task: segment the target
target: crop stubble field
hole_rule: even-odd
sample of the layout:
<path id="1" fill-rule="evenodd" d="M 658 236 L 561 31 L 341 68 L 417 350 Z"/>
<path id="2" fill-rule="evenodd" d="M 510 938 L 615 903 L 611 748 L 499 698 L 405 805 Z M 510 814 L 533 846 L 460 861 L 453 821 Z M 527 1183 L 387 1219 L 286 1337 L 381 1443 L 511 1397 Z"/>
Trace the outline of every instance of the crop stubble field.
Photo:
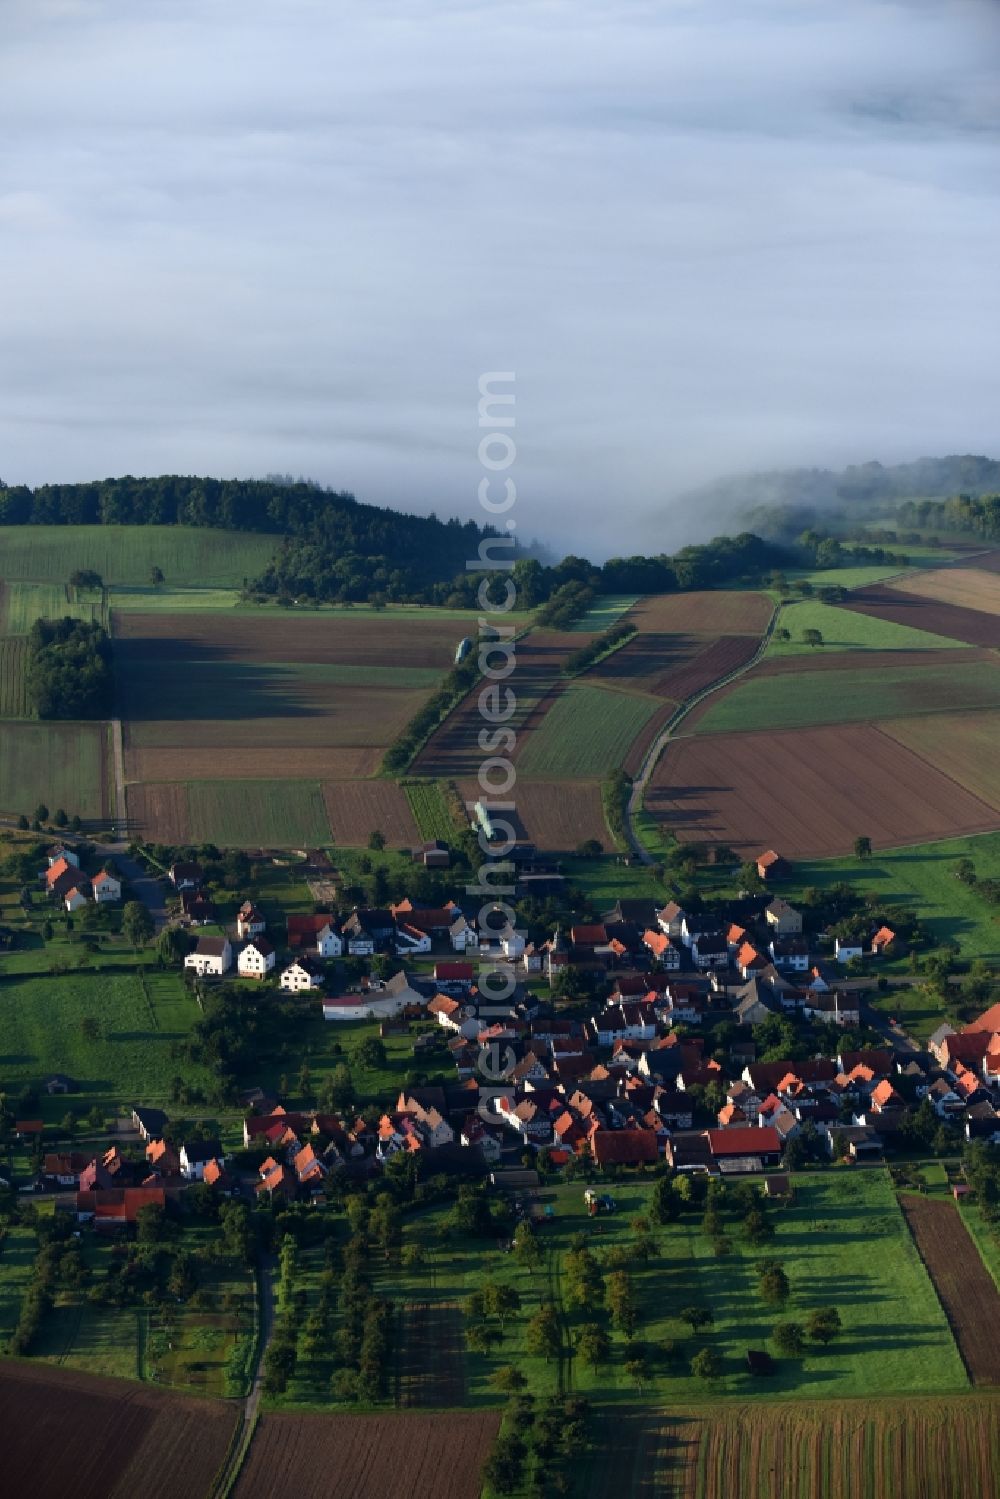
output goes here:
<path id="1" fill-rule="evenodd" d="M 535 843 L 538 848 L 554 852 L 569 853 L 585 840 L 596 839 L 607 850 L 613 842 L 604 817 L 600 783 L 595 780 L 577 780 L 570 783 L 558 781 L 538 781 L 519 778 L 512 794 L 516 809 L 509 815 L 518 835 Z M 458 783 L 459 794 L 469 806 L 484 795 L 477 781 L 469 779 Z"/>
<path id="2" fill-rule="evenodd" d="M 26 672 L 28 661 L 28 642 L 25 637 L 9 636 L 0 638 L 0 718 L 27 718 L 32 715 L 26 688 Z"/>
<path id="3" fill-rule="evenodd" d="M 959 568 L 952 567 L 923 571 L 902 580 L 896 586 L 904 589 L 908 594 L 993 615 L 1000 615 L 1000 578 L 995 571 L 973 565 Z"/>
<path id="4" fill-rule="evenodd" d="M 1000 809 L 1000 711 L 987 712 L 931 714 L 908 718 L 886 720 L 879 725 L 881 731 L 926 761 L 972 794 L 995 808 Z"/>
<path id="5" fill-rule="evenodd" d="M 99 820 L 109 815 L 106 772 L 107 732 L 105 725 L 98 723 L 20 722 L 2 724 L 2 752 L 0 756 L 0 811 L 8 813 L 31 813 L 41 797 L 52 810 L 62 806 L 70 816 L 79 815 L 86 820 Z"/>
<path id="6" fill-rule="evenodd" d="M 901 1197 L 902 1210 L 917 1247 L 938 1294 L 972 1382 L 979 1385 L 1000 1385 L 1000 1293 L 953 1202 L 906 1194 Z"/>
<path id="7" fill-rule="evenodd" d="M 1000 1441 L 1000 1399 L 972 1396 L 959 1398 L 810 1402 L 719 1403 L 712 1407 L 672 1409 L 653 1440 L 647 1434 L 646 1445 L 651 1457 L 630 1483 L 615 1485 L 625 1499 L 807 1499 L 979 1499 L 995 1490 L 995 1457 Z M 591 1487 L 586 1499 L 597 1499 L 599 1488 Z"/>
<path id="8" fill-rule="evenodd" d="M 17 1361 L 0 1362 L 0 1427 L 4 1431 L 3 1480 L 5 1492 L 32 1495 L 36 1499 L 134 1499 L 141 1494 L 144 1499 L 200 1499 L 208 1494 L 228 1448 L 238 1415 L 235 1406 L 172 1394 L 143 1385 Z"/>
<path id="9" fill-rule="evenodd" d="M 899 846 L 995 829 L 1000 823 L 999 813 L 871 724 L 847 724 L 780 732 L 731 733 L 673 740 L 658 763 L 645 797 L 645 808 L 683 841 L 718 842 L 751 853 L 772 845 L 792 857 L 826 857 L 847 851 L 861 830 L 878 846 Z"/>
<path id="10" fill-rule="evenodd" d="M 294 1415 L 266 1413 L 261 1419 L 233 1494 L 236 1499 L 359 1499 L 385 1499 L 385 1495 L 405 1493 L 406 1499 L 479 1499 L 481 1470 L 499 1426 L 499 1412 L 487 1411 L 451 1411 L 445 1414 L 347 1415 Z"/>

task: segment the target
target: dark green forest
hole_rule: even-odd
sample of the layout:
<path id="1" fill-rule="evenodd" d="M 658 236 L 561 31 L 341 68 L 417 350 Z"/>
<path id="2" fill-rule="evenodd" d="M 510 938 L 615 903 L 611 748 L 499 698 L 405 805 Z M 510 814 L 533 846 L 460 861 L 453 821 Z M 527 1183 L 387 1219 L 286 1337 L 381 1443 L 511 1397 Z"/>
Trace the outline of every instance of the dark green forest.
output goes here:
<path id="1" fill-rule="evenodd" d="M 112 710 L 114 692 L 110 639 L 101 625 L 68 618 L 60 620 L 37 620 L 29 635 L 31 653 L 27 673 L 28 693 L 35 711 L 40 719 L 80 719 L 110 717 Z"/>

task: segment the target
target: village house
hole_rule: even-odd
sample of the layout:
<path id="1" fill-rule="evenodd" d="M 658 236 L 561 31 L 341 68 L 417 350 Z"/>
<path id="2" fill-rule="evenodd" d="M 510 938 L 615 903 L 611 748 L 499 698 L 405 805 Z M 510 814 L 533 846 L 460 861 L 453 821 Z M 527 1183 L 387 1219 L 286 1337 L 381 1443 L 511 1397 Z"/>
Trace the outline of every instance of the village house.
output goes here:
<path id="1" fill-rule="evenodd" d="M 144 1106 L 137 1106 L 133 1108 L 131 1116 L 133 1124 L 143 1141 L 148 1142 L 153 1139 L 161 1138 L 168 1123 L 168 1115 L 160 1109 Z"/>
<path id="2" fill-rule="evenodd" d="M 323 971 L 316 963 L 307 957 L 295 959 L 283 968 L 279 977 L 279 986 L 282 990 L 293 993 L 321 989 L 324 983 Z"/>
<path id="3" fill-rule="evenodd" d="M 764 912 L 765 920 L 776 936 L 781 938 L 800 936 L 803 931 L 803 919 L 801 913 L 794 908 L 783 898 L 777 897 L 769 903 Z"/>
<path id="4" fill-rule="evenodd" d="M 419 844 L 412 852 L 413 861 L 422 865 L 426 868 L 449 868 L 451 861 L 451 855 L 448 845 L 440 840 L 432 840 Z"/>
<path id="5" fill-rule="evenodd" d="M 201 936 L 197 941 L 195 949 L 184 958 L 184 967 L 193 971 L 200 976 L 221 976 L 228 972 L 232 964 L 232 949 L 228 937 Z"/>
<path id="6" fill-rule="evenodd" d="M 242 941 L 262 935 L 266 929 L 266 922 L 262 911 L 252 902 L 248 900 L 242 904 L 237 913 L 236 922 L 237 937 Z"/>
<path id="7" fill-rule="evenodd" d="M 186 1142 L 182 1145 L 179 1154 L 179 1162 L 182 1175 L 189 1180 L 201 1180 L 206 1166 L 211 1160 L 217 1162 L 220 1166 L 224 1165 L 224 1155 L 218 1138 Z"/>
<path id="8" fill-rule="evenodd" d="M 773 850 L 768 850 L 754 858 L 754 862 L 758 876 L 764 883 L 785 877 L 789 872 L 789 866 L 783 857 Z"/>
<path id="9" fill-rule="evenodd" d="M 215 904 L 203 890 L 185 887 L 180 893 L 180 902 L 182 917 L 192 925 L 201 925 L 214 923 L 218 917 Z"/>
<path id="10" fill-rule="evenodd" d="M 656 912 L 657 925 L 664 934 L 674 939 L 680 939 L 683 934 L 683 927 L 686 915 L 682 907 L 675 902 L 670 902 Z"/>
<path id="11" fill-rule="evenodd" d="M 344 939 L 340 931 L 335 917 L 325 913 L 310 915 L 288 915 L 286 923 L 288 945 L 291 950 L 304 952 L 323 959 L 340 957 L 344 950 Z"/>
<path id="12" fill-rule="evenodd" d="M 105 864 L 91 879 L 91 889 L 94 901 L 99 904 L 115 903 L 121 901 L 122 891 L 121 882 L 113 870 Z"/>
<path id="13" fill-rule="evenodd" d="M 843 965 L 862 958 L 863 954 L 862 944 L 857 939 L 851 938 L 847 939 L 836 937 L 834 947 L 836 960 Z"/>
<path id="14" fill-rule="evenodd" d="M 191 861 L 180 861 L 173 864 L 168 871 L 168 876 L 171 882 L 178 891 L 187 888 L 200 888 L 204 882 L 204 871 L 201 865 Z"/>
<path id="15" fill-rule="evenodd" d="M 259 936 L 248 942 L 241 950 L 237 962 L 237 967 L 240 977 L 263 980 L 275 969 L 276 957 L 275 949 L 267 939 Z"/>

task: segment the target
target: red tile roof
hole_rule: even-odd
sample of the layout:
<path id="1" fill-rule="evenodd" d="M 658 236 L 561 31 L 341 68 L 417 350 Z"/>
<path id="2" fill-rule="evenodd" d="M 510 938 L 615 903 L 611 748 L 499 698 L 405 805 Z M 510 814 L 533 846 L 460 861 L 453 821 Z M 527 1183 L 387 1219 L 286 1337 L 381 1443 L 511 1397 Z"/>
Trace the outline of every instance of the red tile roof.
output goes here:
<path id="1" fill-rule="evenodd" d="M 760 1126 L 726 1129 L 715 1129 L 706 1131 L 713 1156 L 736 1156 L 780 1153 L 781 1141 L 777 1132 L 772 1126 Z"/>

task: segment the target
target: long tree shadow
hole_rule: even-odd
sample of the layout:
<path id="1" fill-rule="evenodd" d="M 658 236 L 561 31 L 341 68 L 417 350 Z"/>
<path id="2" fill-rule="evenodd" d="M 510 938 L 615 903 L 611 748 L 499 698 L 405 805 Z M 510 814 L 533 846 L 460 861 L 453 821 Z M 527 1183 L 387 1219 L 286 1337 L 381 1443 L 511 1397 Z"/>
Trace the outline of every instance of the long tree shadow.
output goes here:
<path id="1" fill-rule="evenodd" d="M 116 710 L 118 717 L 137 723 L 161 720 L 300 718 L 322 716 L 323 705 L 309 701 L 304 692 L 305 685 L 293 667 L 278 663 L 257 663 L 234 659 L 223 649 L 189 637 L 168 640 L 137 638 L 119 641 L 115 648 Z"/>

